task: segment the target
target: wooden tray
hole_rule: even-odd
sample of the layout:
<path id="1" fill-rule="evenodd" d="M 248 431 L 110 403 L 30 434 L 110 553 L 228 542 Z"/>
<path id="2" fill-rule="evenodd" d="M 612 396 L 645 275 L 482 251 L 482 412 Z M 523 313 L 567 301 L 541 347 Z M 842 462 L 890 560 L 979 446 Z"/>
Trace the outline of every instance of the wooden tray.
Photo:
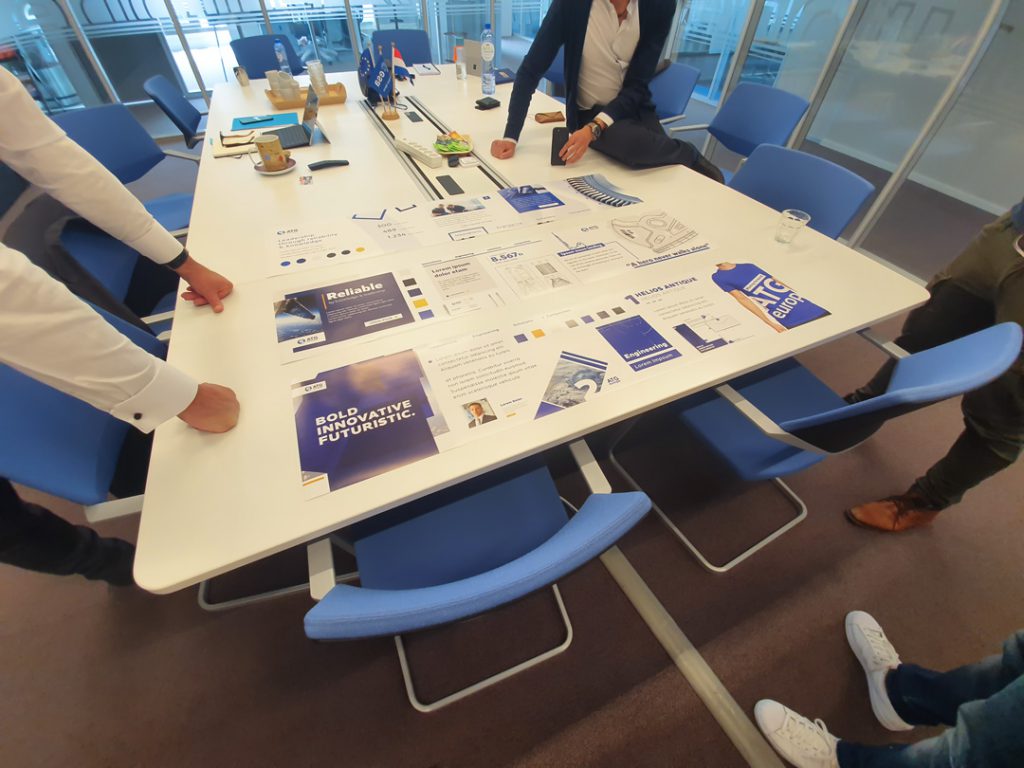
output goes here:
<path id="1" fill-rule="evenodd" d="M 307 88 L 300 88 L 298 98 L 293 100 L 281 98 L 268 89 L 265 90 L 265 94 L 275 109 L 282 110 L 301 108 L 305 106 L 307 94 Z M 328 92 L 320 96 L 319 103 L 323 105 L 344 103 L 348 96 L 344 85 L 340 83 L 328 84 Z"/>

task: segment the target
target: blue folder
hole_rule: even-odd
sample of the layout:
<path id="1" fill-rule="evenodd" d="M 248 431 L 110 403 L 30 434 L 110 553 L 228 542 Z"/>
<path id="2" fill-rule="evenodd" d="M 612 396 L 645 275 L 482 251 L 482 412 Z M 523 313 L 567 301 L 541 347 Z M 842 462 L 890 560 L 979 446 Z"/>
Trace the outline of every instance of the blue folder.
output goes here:
<path id="1" fill-rule="evenodd" d="M 293 112 L 287 112 L 286 113 L 259 115 L 255 115 L 250 117 L 265 117 L 270 119 L 263 121 L 246 124 L 243 124 L 239 121 L 250 118 L 246 116 L 235 118 L 231 127 L 231 131 L 256 130 L 261 130 L 295 124 L 299 122 L 298 115 Z"/>

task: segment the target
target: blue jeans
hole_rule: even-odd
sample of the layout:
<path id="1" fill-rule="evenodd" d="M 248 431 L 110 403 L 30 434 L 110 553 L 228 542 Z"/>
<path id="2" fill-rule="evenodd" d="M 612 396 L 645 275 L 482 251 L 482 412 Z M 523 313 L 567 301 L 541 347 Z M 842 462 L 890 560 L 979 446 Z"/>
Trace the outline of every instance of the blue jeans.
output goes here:
<path id="1" fill-rule="evenodd" d="M 899 716 L 910 725 L 954 725 L 940 736 L 911 745 L 869 746 L 840 741 L 837 747 L 838 762 L 842 768 L 1018 768 L 1024 765 L 1024 629 L 1004 642 L 1002 654 L 944 673 L 930 671 L 914 665 L 902 664 L 888 675 L 886 685 L 890 700 Z"/>

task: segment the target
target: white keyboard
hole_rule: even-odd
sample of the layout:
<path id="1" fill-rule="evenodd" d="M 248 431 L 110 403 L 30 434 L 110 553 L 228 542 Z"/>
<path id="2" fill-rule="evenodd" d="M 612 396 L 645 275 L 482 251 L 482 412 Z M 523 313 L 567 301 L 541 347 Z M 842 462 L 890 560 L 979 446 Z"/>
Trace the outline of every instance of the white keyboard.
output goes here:
<path id="1" fill-rule="evenodd" d="M 442 166 L 443 162 L 443 157 L 432 148 L 418 142 L 408 140 L 402 137 L 395 137 L 394 144 L 396 148 L 406 153 L 412 157 L 422 162 L 430 168 L 437 168 Z"/>

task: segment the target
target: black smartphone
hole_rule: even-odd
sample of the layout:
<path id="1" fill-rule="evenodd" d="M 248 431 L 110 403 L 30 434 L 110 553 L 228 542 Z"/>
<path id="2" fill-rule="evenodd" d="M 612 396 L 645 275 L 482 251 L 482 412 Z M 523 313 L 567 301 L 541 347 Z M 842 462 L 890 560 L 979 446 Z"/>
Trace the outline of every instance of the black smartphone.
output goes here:
<path id="1" fill-rule="evenodd" d="M 567 163 L 558 155 L 567 142 L 569 137 L 569 131 L 567 127 L 561 126 L 553 129 L 552 133 L 551 156 L 551 166 L 563 166 Z"/>

